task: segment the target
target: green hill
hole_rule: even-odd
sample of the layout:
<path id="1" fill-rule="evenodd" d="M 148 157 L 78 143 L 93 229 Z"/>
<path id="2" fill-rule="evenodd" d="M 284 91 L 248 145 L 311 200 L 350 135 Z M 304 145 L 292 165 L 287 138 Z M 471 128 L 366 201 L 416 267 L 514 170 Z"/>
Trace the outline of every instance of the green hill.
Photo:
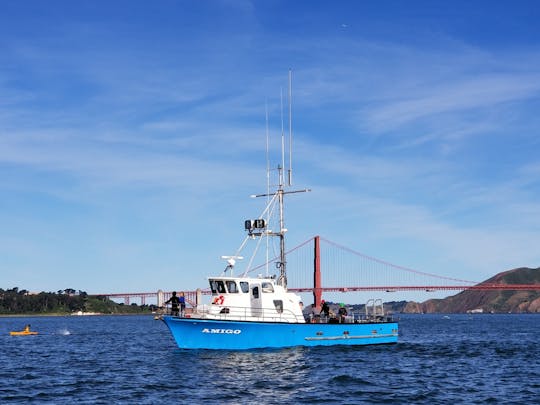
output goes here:
<path id="1" fill-rule="evenodd" d="M 465 290 L 453 296 L 442 299 L 432 299 L 421 303 L 409 302 L 402 312 L 411 313 L 462 313 L 471 312 L 498 313 L 540 313 L 540 290 Z M 500 273 L 479 284 L 499 284 L 503 285 L 524 284 L 533 284 L 540 285 L 540 268 L 518 268 Z"/>

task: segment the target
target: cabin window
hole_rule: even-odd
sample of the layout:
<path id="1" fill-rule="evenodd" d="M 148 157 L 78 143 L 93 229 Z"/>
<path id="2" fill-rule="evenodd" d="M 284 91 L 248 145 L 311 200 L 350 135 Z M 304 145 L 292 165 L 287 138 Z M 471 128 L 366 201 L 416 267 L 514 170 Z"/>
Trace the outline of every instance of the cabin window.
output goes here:
<path id="1" fill-rule="evenodd" d="M 253 298 L 258 299 L 259 297 L 259 288 L 260 287 L 256 286 L 252 288 L 252 292 Z"/>
<path id="2" fill-rule="evenodd" d="M 226 281 L 226 283 L 227 289 L 229 293 L 238 293 L 238 290 L 237 285 L 235 281 Z"/>
<path id="3" fill-rule="evenodd" d="M 240 282 L 240 287 L 243 293 L 248 293 L 249 291 L 249 286 L 248 282 Z"/>
<path id="4" fill-rule="evenodd" d="M 273 302 L 277 312 L 279 313 L 283 313 L 283 301 L 281 300 L 273 300 Z"/>
<path id="5" fill-rule="evenodd" d="M 265 293 L 272 293 L 274 292 L 273 285 L 271 283 L 267 282 L 263 282 L 262 285 L 262 292 Z"/>
<path id="6" fill-rule="evenodd" d="M 222 280 L 211 280 L 210 283 L 211 289 L 214 294 L 218 293 L 223 294 L 221 293 L 226 293 L 225 286 Z"/>

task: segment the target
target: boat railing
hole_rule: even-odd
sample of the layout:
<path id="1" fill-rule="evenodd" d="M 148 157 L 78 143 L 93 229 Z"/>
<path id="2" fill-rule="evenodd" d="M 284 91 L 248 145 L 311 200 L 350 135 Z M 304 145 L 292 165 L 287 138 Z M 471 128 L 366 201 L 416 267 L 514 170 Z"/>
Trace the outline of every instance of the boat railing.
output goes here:
<path id="1" fill-rule="evenodd" d="M 384 309 L 384 305 L 382 299 L 371 299 L 366 302 L 365 307 L 365 314 L 366 318 L 372 317 L 371 318 L 383 317 L 385 316 Z"/>
<path id="2" fill-rule="evenodd" d="M 192 308 L 186 307 L 183 312 L 179 309 L 177 310 L 178 314 L 174 313 L 170 304 L 165 304 L 162 306 L 157 308 L 155 312 L 155 316 L 172 315 L 182 316 L 193 313 L 194 309 Z"/>
<path id="3" fill-rule="evenodd" d="M 392 314 L 385 314 L 381 300 L 368 300 L 364 311 L 352 311 L 344 317 L 332 314 L 328 317 L 323 315 L 316 314 L 312 314 L 305 316 L 297 316 L 292 311 L 284 309 L 283 312 L 279 312 L 274 308 L 262 308 L 240 307 L 228 306 L 219 308 L 212 305 L 203 305 L 193 308 L 186 308 L 184 313 L 179 313 L 179 317 L 196 318 L 208 318 L 222 320 L 233 320 L 250 321 L 273 322 L 306 323 L 382 323 L 395 321 Z M 160 315 L 170 314 L 170 308 L 164 307 Z"/>
<path id="4" fill-rule="evenodd" d="M 361 311 L 351 312 L 347 316 L 342 317 L 335 315 L 326 316 L 322 315 L 314 315 L 312 314 L 306 317 L 306 322 L 311 323 L 385 323 L 394 321 L 393 316 L 389 314 L 384 315 L 378 314 L 375 315 L 371 313 L 367 314 Z"/>
<path id="5" fill-rule="evenodd" d="M 392 314 L 371 314 L 373 313 L 366 314 L 359 311 L 358 313 L 355 313 L 355 320 L 359 322 L 393 322 L 394 318 Z"/>
<path id="6" fill-rule="evenodd" d="M 216 308 L 212 306 L 202 305 L 200 307 L 194 308 L 192 314 L 186 313 L 184 317 L 205 318 L 209 318 L 221 320 L 247 320 L 251 321 L 274 322 L 305 323 L 303 316 L 297 316 L 292 311 L 285 309 L 279 313 L 275 308 L 261 308 L 241 307 L 229 306 L 220 308 Z"/>

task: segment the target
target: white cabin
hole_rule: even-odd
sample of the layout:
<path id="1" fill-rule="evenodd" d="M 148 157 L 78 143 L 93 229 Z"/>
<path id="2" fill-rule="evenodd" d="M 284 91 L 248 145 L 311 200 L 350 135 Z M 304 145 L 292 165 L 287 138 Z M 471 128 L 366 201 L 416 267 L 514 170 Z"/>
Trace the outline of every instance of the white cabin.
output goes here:
<path id="1" fill-rule="evenodd" d="M 220 277 L 208 277 L 212 294 L 210 305 L 199 305 L 191 316 L 195 318 L 229 320 L 243 320 L 248 321 L 271 322 L 305 323 L 302 308 L 301 297 L 294 293 L 287 292 L 285 288 L 278 284 L 274 278 Z"/>

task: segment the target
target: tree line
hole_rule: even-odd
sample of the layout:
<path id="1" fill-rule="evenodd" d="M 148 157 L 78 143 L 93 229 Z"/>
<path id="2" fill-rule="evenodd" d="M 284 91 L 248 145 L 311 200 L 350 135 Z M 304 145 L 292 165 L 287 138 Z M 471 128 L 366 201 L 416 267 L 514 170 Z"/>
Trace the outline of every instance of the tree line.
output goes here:
<path id="1" fill-rule="evenodd" d="M 56 292 L 41 292 L 37 294 L 16 287 L 14 288 L 5 290 L 0 288 L 0 314 L 36 314 L 59 313 L 71 313 L 80 311 L 87 312 L 112 313 L 132 313 L 150 311 L 152 307 L 144 306 L 140 307 L 135 304 L 127 306 L 123 304 L 118 304 L 102 296 L 90 296 L 84 291 L 71 289 L 59 290 Z"/>

